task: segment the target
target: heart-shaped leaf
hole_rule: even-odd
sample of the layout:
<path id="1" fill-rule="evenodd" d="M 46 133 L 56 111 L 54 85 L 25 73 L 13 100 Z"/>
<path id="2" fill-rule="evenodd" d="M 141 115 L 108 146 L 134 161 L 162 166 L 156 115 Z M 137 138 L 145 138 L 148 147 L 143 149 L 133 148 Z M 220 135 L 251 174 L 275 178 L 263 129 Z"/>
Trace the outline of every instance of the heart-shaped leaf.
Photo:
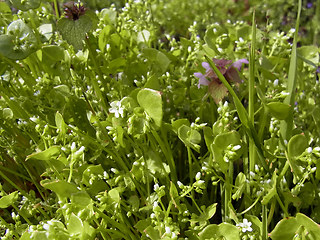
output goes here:
<path id="1" fill-rule="evenodd" d="M 83 41 L 85 38 L 87 32 L 91 30 L 92 24 L 91 18 L 89 16 L 83 15 L 76 20 L 69 19 L 65 18 L 61 18 L 58 22 L 57 26 L 62 36 L 67 42 L 73 46 L 75 50 L 79 50 L 83 48 Z"/>

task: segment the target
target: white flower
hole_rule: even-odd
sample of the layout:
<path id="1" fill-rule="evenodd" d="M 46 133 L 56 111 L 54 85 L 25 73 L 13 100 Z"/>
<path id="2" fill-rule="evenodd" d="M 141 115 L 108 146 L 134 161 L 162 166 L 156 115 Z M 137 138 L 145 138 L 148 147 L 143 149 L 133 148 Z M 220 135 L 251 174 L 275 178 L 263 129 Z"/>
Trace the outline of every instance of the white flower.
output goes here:
<path id="1" fill-rule="evenodd" d="M 169 234 L 171 233 L 171 231 L 170 227 L 166 226 L 165 229 L 166 233 Z"/>
<path id="2" fill-rule="evenodd" d="M 239 228 L 243 231 L 241 232 L 247 232 L 245 231 L 252 232 L 253 229 L 251 227 L 252 223 L 250 222 L 245 218 L 244 218 L 242 223 L 237 224 L 236 226 L 239 227 L 241 227 Z"/>
<path id="3" fill-rule="evenodd" d="M 195 177 L 197 179 L 195 180 L 200 180 L 201 176 L 201 174 L 202 173 L 198 172 Z"/>
<path id="4" fill-rule="evenodd" d="M 124 113 L 124 109 L 125 108 L 121 107 L 121 102 L 119 101 L 115 101 L 110 104 L 111 106 L 111 108 L 109 110 L 110 113 L 114 113 L 116 118 L 119 118 L 120 114 L 122 118 Z"/>
<path id="5" fill-rule="evenodd" d="M 157 191 L 159 188 L 159 184 L 157 182 L 154 186 L 154 191 Z"/>

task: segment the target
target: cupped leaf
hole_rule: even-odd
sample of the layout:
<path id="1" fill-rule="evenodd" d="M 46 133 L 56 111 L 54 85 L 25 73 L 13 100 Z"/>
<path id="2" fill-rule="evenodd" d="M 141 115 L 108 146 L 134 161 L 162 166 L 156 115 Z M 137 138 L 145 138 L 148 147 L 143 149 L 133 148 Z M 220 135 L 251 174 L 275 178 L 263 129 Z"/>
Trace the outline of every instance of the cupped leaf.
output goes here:
<path id="1" fill-rule="evenodd" d="M 289 140 L 288 147 L 288 154 L 290 158 L 295 158 L 301 155 L 305 150 L 308 146 L 308 142 L 306 137 L 304 135 L 300 134 L 294 136 Z"/>
<path id="2" fill-rule="evenodd" d="M 266 105 L 268 109 L 272 116 L 280 120 L 283 120 L 287 118 L 289 114 L 291 107 L 289 104 L 287 104 L 279 102 L 271 102 Z"/>
<path id="3" fill-rule="evenodd" d="M 200 150 L 200 145 L 197 145 L 200 143 L 201 139 L 201 134 L 197 131 L 188 126 L 184 125 L 182 125 L 178 130 L 178 136 L 183 143 L 188 147 L 190 147 L 197 151 L 198 153 Z"/>
<path id="4" fill-rule="evenodd" d="M 85 40 L 86 33 L 90 31 L 92 26 L 92 21 L 90 17 L 85 15 L 81 15 L 78 20 L 74 20 L 65 18 L 61 18 L 58 22 L 57 26 L 59 31 L 64 39 L 70 44 L 74 47 L 75 50 L 79 50 L 83 48 L 83 40 Z"/>
<path id="5" fill-rule="evenodd" d="M 138 94 L 137 95 L 137 99 L 139 104 L 144 110 L 154 121 L 156 125 L 156 126 L 160 127 L 162 122 L 163 113 L 162 104 L 162 100 L 160 92 L 150 89 L 146 88 L 141 90 L 140 90 Z"/>
<path id="6" fill-rule="evenodd" d="M 18 9 L 24 11 L 26 11 L 30 9 L 35 9 L 39 7 L 41 2 L 41 0 L 11 0 L 13 6 Z"/>
<path id="7" fill-rule="evenodd" d="M 8 58 L 16 60 L 23 59 L 30 55 L 32 53 L 37 50 L 38 44 L 36 37 L 31 28 L 21 20 L 16 20 L 9 25 L 7 30 L 8 34 L 0 36 L 0 54 Z"/>
<path id="8" fill-rule="evenodd" d="M 221 223 L 220 225 L 212 224 L 209 225 L 202 230 L 199 234 L 199 240 L 222 239 L 229 240 L 240 240 L 239 229 L 235 226 L 231 224 L 227 223 Z"/>

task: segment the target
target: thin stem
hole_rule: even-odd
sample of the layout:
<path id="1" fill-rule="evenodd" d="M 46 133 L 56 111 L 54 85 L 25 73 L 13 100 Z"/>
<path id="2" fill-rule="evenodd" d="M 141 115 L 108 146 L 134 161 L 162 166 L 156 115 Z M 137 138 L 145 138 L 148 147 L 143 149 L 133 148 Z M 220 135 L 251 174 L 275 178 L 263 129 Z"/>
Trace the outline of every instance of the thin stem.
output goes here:
<path id="1" fill-rule="evenodd" d="M 267 217 L 267 207 L 266 205 L 262 205 L 262 240 L 267 240 L 268 238 L 268 232 Z"/>
<path id="2" fill-rule="evenodd" d="M 255 81 L 255 51 L 256 33 L 255 12 L 253 12 L 252 23 L 252 35 L 251 48 L 249 62 L 249 72 L 250 70 L 248 89 L 249 94 L 248 113 L 249 120 L 252 126 L 254 127 L 254 114 L 255 92 L 255 87 L 254 89 Z M 255 165 L 256 159 L 256 151 L 254 142 L 252 138 L 250 138 L 249 141 L 249 168 L 251 172 L 254 172 Z"/>

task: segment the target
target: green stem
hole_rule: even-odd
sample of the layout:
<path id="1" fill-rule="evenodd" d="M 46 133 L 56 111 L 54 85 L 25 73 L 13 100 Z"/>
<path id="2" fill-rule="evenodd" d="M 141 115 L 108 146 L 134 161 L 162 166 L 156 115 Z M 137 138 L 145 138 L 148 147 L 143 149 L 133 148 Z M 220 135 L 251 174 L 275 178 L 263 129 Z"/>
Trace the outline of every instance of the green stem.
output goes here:
<path id="1" fill-rule="evenodd" d="M 59 19 L 60 18 L 59 13 L 58 3 L 57 0 L 54 0 L 54 7 L 56 15 L 56 18 Z"/>
<path id="2" fill-rule="evenodd" d="M 248 87 L 249 96 L 248 109 L 248 114 L 249 120 L 252 126 L 254 127 L 254 115 L 255 93 L 255 87 L 254 89 L 255 81 L 255 51 L 256 33 L 255 12 L 253 12 L 252 23 L 252 38 L 250 55 L 249 62 L 249 71 L 250 71 Z M 252 138 L 250 138 L 249 141 L 249 168 L 251 172 L 254 172 L 255 165 L 256 159 L 256 153 L 255 144 Z"/>
<path id="3" fill-rule="evenodd" d="M 170 168 L 170 172 L 172 179 L 172 181 L 176 184 L 178 179 L 177 178 L 177 174 L 174 160 L 172 154 L 171 150 L 167 147 L 166 146 L 166 145 L 162 140 L 158 134 L 155 130 L 151 130 L 151 132 L 154 137 L 159 145 L 161 149 L 161 150 L 165 156 L 168 164 Z"/>
<path id="4" fill-rule="evenodd" d="M 105 84 L 107 88 L 108 85 L 105 81 L 104 77 L 99 65 L 98 64 L 96 58 L 97 60 L 97 55 L 95 50 L 93 49 L 92 49 L 89 38 L 89 35 L 88 35 L 85 40 L 88 48 L 90 57 L 94 66 L 95 71 L 98 75 L 98 77 L 102 84 Z M 103 96 L 97 81 L 96 80 L 94 75 L 91 82 L 96 93 L 98 98 L 100 99 L 103 109 L 106 114 L 108 114 L 108 109 L 106 104 L 105 99 Z"/>
<path id="5" fill-rule="evenodd" d="M 267 240 L 268 238 L 268 233 L 267 218 L 267 207 L 266 205 L 262 205 L 262 240 Z"/>

